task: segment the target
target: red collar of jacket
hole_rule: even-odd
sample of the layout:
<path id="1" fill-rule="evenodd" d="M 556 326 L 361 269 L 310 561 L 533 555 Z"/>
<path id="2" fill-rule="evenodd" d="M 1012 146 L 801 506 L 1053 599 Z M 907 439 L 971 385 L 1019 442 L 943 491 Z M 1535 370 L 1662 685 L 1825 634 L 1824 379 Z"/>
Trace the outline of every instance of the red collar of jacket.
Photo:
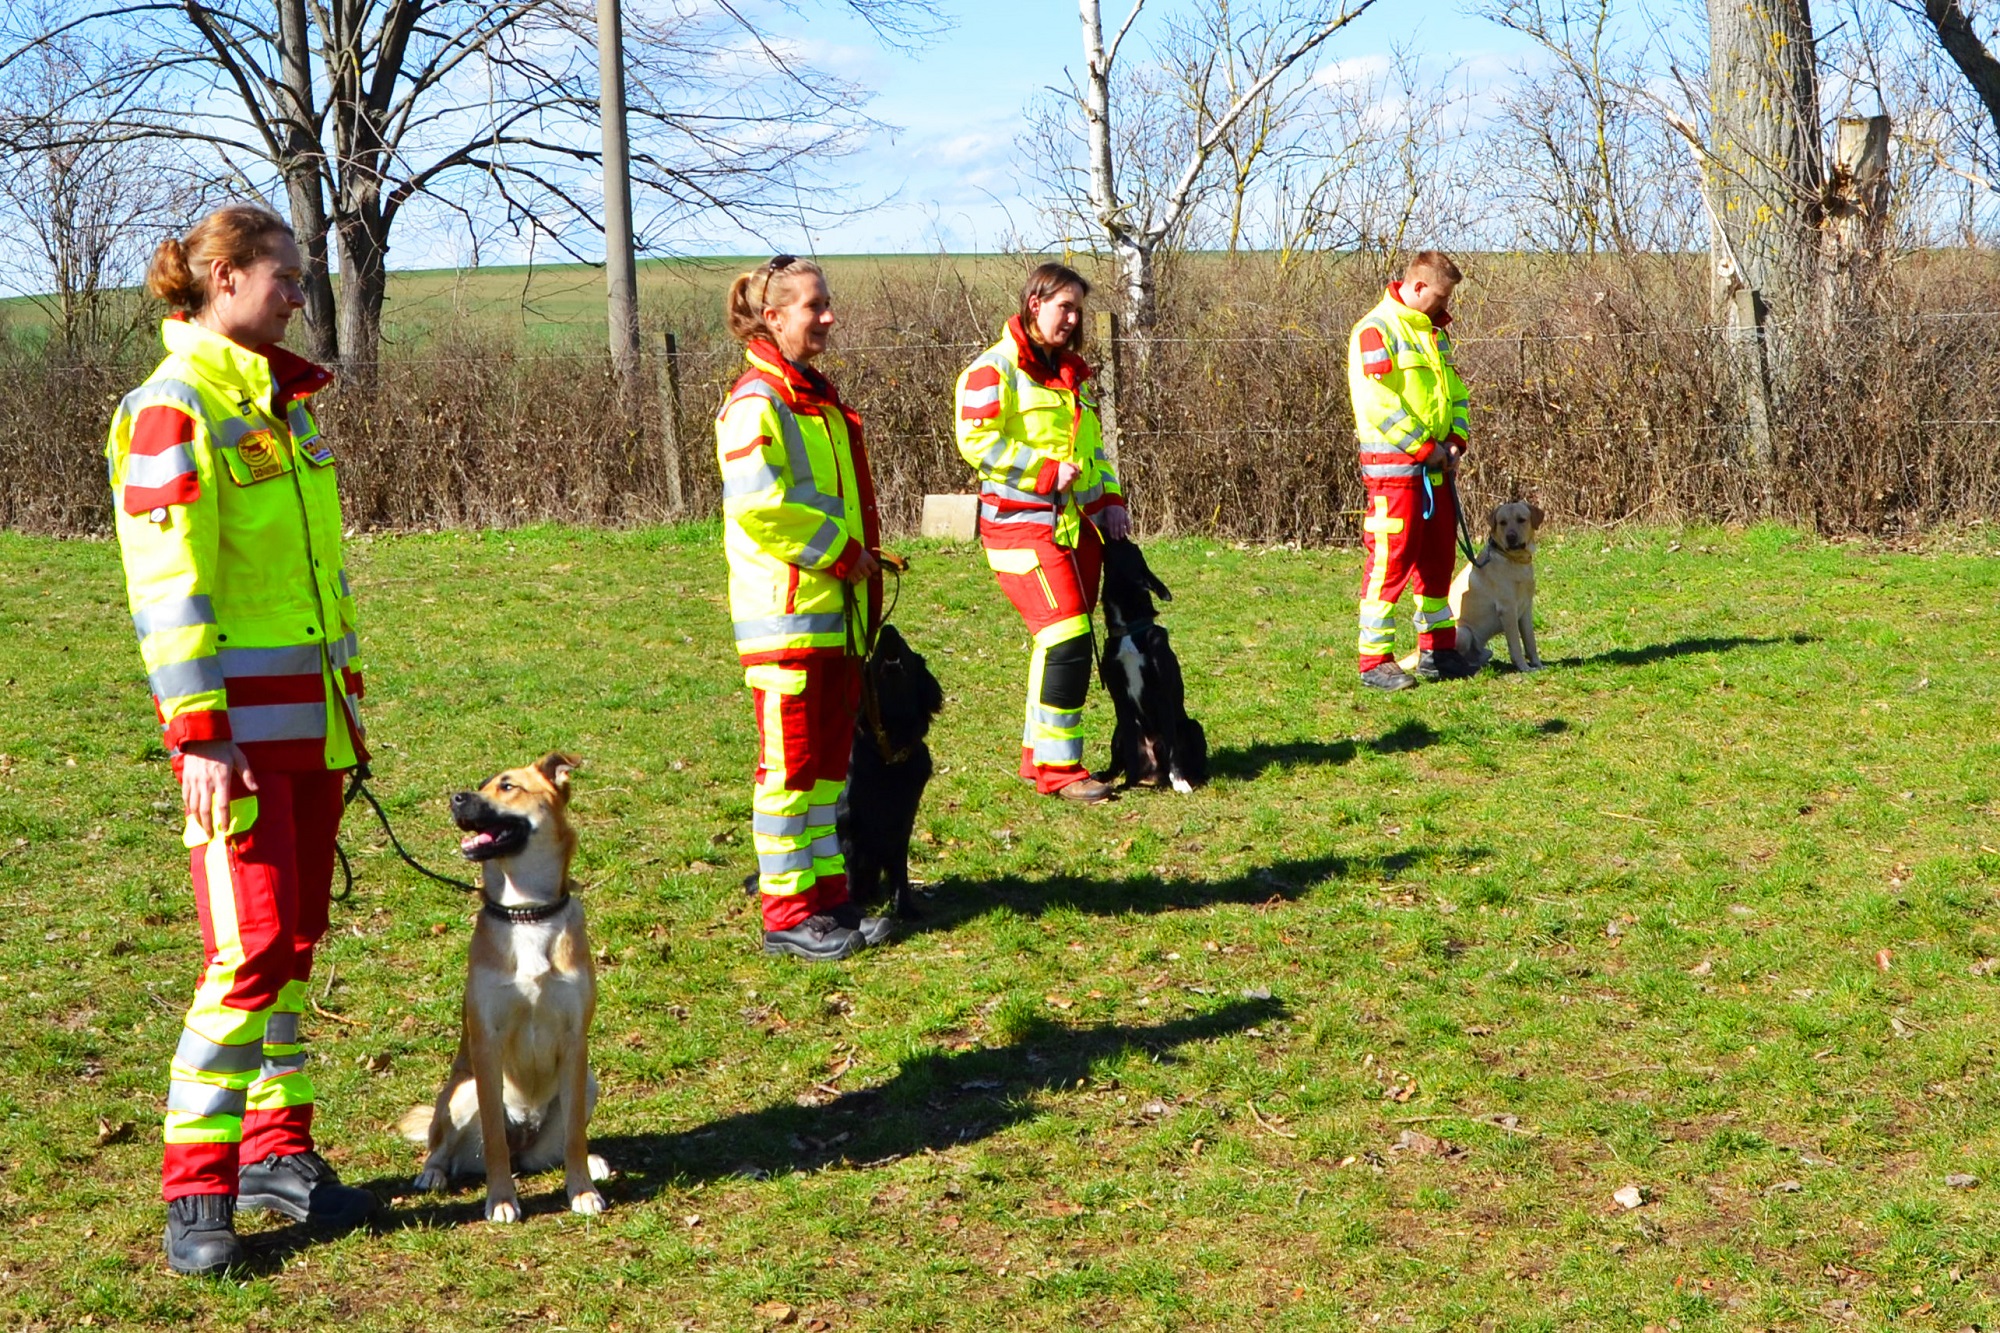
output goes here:
<path id="1" fill-rule="evenodd" d="M 301 357 L 278 344 L 268 344 L 249 350 L 266 359 L 269 364 L 275 389 L 274 400 L 279 407 L 315 394 L 332 383 L 335 375 L 331 370 Z M 175 312 L 167 318 L 189 323 L 185 312 Z"/>
<path id="2" fill-rule="evenodd" d="M 1009 319 L 1006 331 L 1017 347 L 1017 361 L 1022 371 L 1035 383 L 1044 387 L 1059 387 L 1074 392 L 1095 373 L 1083 359 L 1066 350 L 1053 350 L 1055 361 L 1053 368 L 1045 358 L 1046 354 L 1029 339 L 1018 315 Z"/>
<path id="3" fill-rule="evenodd" d="M 880 549 L 880 521 L 861 419 L 858 413 L 844 403 L 829 378 L 814 370 L 791 362 L 768 340 L 756 339 L 745 345 L 748 365 L 743 377 L 760 379 L 776 388 L 790 409 L 820 415 L 830 407 L 845 419 L 853 460 L 859 506 L 863 521 L 862 544 L 871 551 Z M 879 578 L 873 586 L 872 597 L 880 598 Z"/>
<path id="4" fill-rule="evenodd" d="M 1453 318 L 1448 311 L 1435 316 L 1427 316 L 1436 328 L 1448 328 Z M 1388 285 L 1388 296 L 1399 304 L 1409 308 L 1402 298 L 1400 292 L 1401 282 L 1395 282 Z"/>

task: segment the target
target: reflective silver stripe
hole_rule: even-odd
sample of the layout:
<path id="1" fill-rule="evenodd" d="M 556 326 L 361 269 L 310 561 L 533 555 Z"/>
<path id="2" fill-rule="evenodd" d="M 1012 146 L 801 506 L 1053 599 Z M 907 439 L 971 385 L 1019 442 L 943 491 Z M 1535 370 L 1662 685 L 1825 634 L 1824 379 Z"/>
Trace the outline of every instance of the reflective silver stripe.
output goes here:
<path id="1" fill-rule="evenodd" d="M 1106 488 L 1101 480 L 1085 490 L 1072 492 L 1073 497 L 1078 504 L 1085 505 L 1092 503 L 1104 496 Z"/>
<path id="2" fill-rule="evenodd" d="M 203 594 L 153 604 L 134 611 L 132 618 L 136 633 L 141 640 L 153 633 L 171 629 L 217 623 L 210 596 Z"/>
<path id="3" fill-rule="evenodd" d="M 775 388 L 760 380 L 752 380 L 737 390 L 730 400 L 730 404 L 748 397 L 762 397 L 772 404 L 779 422 L 781 439 L 785 449 L 789 467 L 795 479 L 810 482 L 812 475 L 810 460 L 796 416 Z"/>
<path id="4" fill-rule="evenodd" d="M 258 1041 L 227 1045 L 209 1041 L 190 1029 L 184 1029 L 175 1053 L 175 1061 L 185 1067 L 211 1073 L 247 1073 L 260 1067 L 262 1060 L 262 1044 Z"/>
<path id="5" fill-rule="evenodd" d="M 810 807 L 805 817 L 807 828 L 821 828 L 833 826 L 837 823 L 837 805 L 830 803 Z"/>
<path id="6" fill-rule="evenodd" d="M 1083 740 L 1079 738 L 1039 739 L 1034 746 L 1034 761 L 1039 764 L 1081 763 L 1083 754 Z"/>
<path id="7" fill-rule="evenodd" d="M 779 837 L 796 837 L 804 835 L 807 830 L 807 817 L 803 815 L 777 815 L 753 812 L 753 834 Z"/>
<path id="8" fill-rule="evenodd" d="M 1047 506 L 1051 504 L 1051 497 L 990 480 L 982 482 L 981 495 L 991 495 L 1017 502 Z"/>
<path id="9" fill-rule="evenodd" d="M 366 729 L 362 722 L 359 711 L 359 703 L 356 696 L 348 694 L 342 696 L 350 719 L 357 733 L 365 735 Z"/>
<path id="10" fill-rule="evenodd" d="M 184 382 L 171 379 L 148 381 L 129 393 L 121 401 L 120 412 L 135 417 L 147 407 L 172 404 L 183 409 L 197 420 L 204 419 L 205 411 L 202 399 L 197 389 Z"/>
<path id="11" fill-rule="evenodd" d="M 817 510 L 835 519 L 842 519 L 845 515 L 845 509 L 839 498 L 822 493 L 809 479 L 804 483 L 788 488 L 783 497 L 786 503 L 799 505 Z"/>
<path id="12" fill-rule="evenodd" d="M 125 487 L 158 488 L 179 477 L 196 472 L 194 461 L 185 447 L 177 445 L 161 453 L 150 455 L 127 454 L 121 482 Z"/>
<path id="13" fill-rule="evenodd" d="M 186 661 L 161 665 L 148 675 L 149 686 L 157 699 L 179 698 L 223 689 L 225 684 L 223 672 L 215 657 L 202 657 Z"/>
<path id="14" fill-rule="evenodd" d="M 1035 721 L 1045 727 L 1067 730 L 1078 728 L 1082 725 L 1082 712 L 1052 710 L 1038 704 L 1030 706 Z"/>
<path id="15" fill-rule="evenodd" d="M 271 1080 L 299 1072 L 303 1069 L 308 1056 L 302 1051 L 278 1056 L 267 1056 L 263 1062 L 259 1076 L 260 1080 Z"/>
<path id="16" fill-rule="evenodd" d="M 840 612 L 781 615 L 733 622 L 734 637 L 739 641 L 769 638 L 842 632 L 844 625 L 844 614 Z"/>
<path id="17" fill-rule="evenodd" d="M 999 470 L 1005 467 L 1021 446 L 1003 436 L 993 442 L 980 457 L 980 465 L 989 470 Z"/>
<path id="18" fill-rule="evenodd" d="M 1459 434 L 1469 434 L 1469 422 L 1466 416 L 1459 415 L 1454 417 L 1452 424 L 1453 432 Z"/>
<path id="19" fill-rule="evenodd" d="M 1014 525 L 1028 525 L 1054 528 L 1057 516 L 1051 511 L 1002 511 L 993 505 L 981 504 L 979 508 L 979 517 L 985 521 Z"/>
<path id="20" fill-rule="evenodd" d="M 816 838 L 810 845 L 810 850 L 815 859 L 828 859 L 840 856 L 841 852 L 838 836 L 832 832 Z"/>
<path id="21" fill-rule="evenodd" d="M 1358 616 L 1359 627 L 1371 629 L 1389 629 L 1393 627 L 1393 614 L 1372 615 L 1365 611 L 1361 611 Z"/>
<path id="22" fill-rule="evenodd" d="M 1002 394 L 1002 385 L 997 382 L 992 385 L 978 389 L 964 388 L 960 390 L 959 399 L 961 408 L 981 408 L 993 406 L 1000 402 Z"/>
<path id="23" fill-rule="evenodd" d="M 1426 349 L 1421 344 L 1403 338 L 1397 330 L 1386 324 L 1370 320 L 1364 327 L 1375 329 L 1383 338 L 1388 350 L 1398 353 L 1412 353 L 1421 355 Z"/>
<path id="24" fill-rule="evenodd" d="M 813 854 L 810 849 L 802 847 L 779 853 L 759 853 L 757 858 L 760 875 L 772 875 L 813 869 Z"/>
<path id="25" fill-rule="evenodd" d="M 289 1011 L 272 1012 L 268 1019 L 264 1041 L 266 1045 L 289 1045 L 298 1043 L 300 1015 Z"/>
<path id="26" fill-rule="evenodd" d="M 1408 464 L 1365 464 L 1360 467 L 1363 478 L 1413 477 L 1422 475 L 1426 470 L 1425 465 L 1416 463 Z"/>
<path id="27" fill-rule="evenodd" d="M 167 1111 L 202 1117 L 227 1116 L 242 1118 L 247 1108 L 247 1091 L 182 1080 L 174 1080 L 170 1082 L 167 1102 Z"/>
<path id="28" fill-rule="evenodd" d="M 277 705 L 242 705 L 231 707 L 228 712 L 233 738 L 239 742 L 265 742 L 285 740 L 323 739 L 326 734 L 326 709 L 324 704 L 281 704 Z"/>
<path id="29" fill-rule="evenodd" d="M 735 476 L 725 476 L 723 484 L 723 499 L 728 500 L 737 499 L 779 486 L 783 479 L 782 474 L 768 463 L 761 463 L 755 471 Z"/>
<path id="30" fill-rule="evenodd" d="M 280 648 L 225 648 L 218 653 L 224 675 L 229 677 L 315 675 L 321 672 L 322 654 L 319 645 L 307 644 Z"/>
<path id="31" fill-rule="evenodd" d="M 320 434 L 315 421 L 311 418 L 302 402 L 294 402 L 287 413 L 287 424 L 293 435 L 295 445 L 301 446 L 319 438 Z"/>
<path id="32" fill-rule="evenodd" d="M 339 669 L 358 656 L 358 638 L 355 632 L 350 631 L 347 635 L 329 644 L 329 656 L 334 667 Z"/>
<path id="33" fill-rule="evenodd" d="M 802 552 L 802 562 L 812 566 L 817 566 L 845 544 L 847 537 L 842 525 L 830 518 L 824 521 Z"/>

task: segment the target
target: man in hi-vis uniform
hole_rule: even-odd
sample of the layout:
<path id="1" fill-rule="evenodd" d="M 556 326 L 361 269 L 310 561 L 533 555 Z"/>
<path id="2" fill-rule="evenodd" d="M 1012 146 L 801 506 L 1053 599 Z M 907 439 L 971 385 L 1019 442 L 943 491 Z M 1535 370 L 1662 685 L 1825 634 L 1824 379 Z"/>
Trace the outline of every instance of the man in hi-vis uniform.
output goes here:
<path id="1" fill-rule="evenodd" d="M 1390 284 L 1382 301 L 1356 324 L 1349 339 L 1349 377 L 1366 503 L 1363 525 L 1366 557 L 1359 609 L 1358 664 L 1362 684 L 1387 692 L 1408 688 L 1422 680 L 1461 679 L 1476 671 L 1458 652 L 1448 590 L 1454 572 L 1455 494 L 1446 484 L 1469 444 L 1469 393 L 1453 366 L 1447 305 L 1462 273 L 1446 254 L 1426 249 L 1411 260 L 1400 282 Z M 1414 619 L 1421 652 L 1413 676 L 1395 661 L 1394 606 L 1413 577 L 1416 596 Z"/>

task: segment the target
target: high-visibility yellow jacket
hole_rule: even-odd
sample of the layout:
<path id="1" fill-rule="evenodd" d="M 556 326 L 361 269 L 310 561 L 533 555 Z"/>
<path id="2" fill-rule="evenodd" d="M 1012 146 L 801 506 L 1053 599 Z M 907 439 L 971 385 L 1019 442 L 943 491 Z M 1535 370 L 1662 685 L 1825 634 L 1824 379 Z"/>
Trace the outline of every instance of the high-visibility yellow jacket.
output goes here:
<path id="1" fill-rule="evenodd" d="M 829 380 L 814 371 L 790 363 L 770 343 L 758 341 L 746 348 L 747 365 L 717 417 L 716 436 L 723 489 L 724 545 L 730 572 L 730 607 L 738 653 L 746 666 L 862 649 L 879 608 L 880 580 L 872 580 L 865 605 L 844 582 L 863 551 L 879 548 L 879 522 L 859 415 L 842 403 Z"/>
<path id="2" fill-rule="evenodd" d="M 168 354 L 146 382 L 123 398 L 111 425 L 106 451 L 131 614 L 169 750 L 203 740 L 235 740 L 254 769 L 305 771 L 348 768 L 365 758 L 357 702 L 362 692 L 354 602 L 346 573 L 334 458 L 308 407 L 311 396 L 331 382 L 331 373 L 276 346 L 253 350 L 178 317 L 164 321 L 162 335 Z"/>
<path id="3" fill-rule="evenodd" d="M 1060 545 L 1073 546 L 1080 531 L 1080 514 L 1093 518 L 1125 500 L 1114 468 L 1106 452 L 1088 364 L 1068 351 L 1056 352 L 1053 366 L 1036 354 L 1016 315 L 997 343 L 973 362 L 957 381 L 957 447 L 980 478 L 980 529 L 985 545 L 1007 545 L 1054 538 Z M 1078 467 L 1078 474 L 1066 495 L 1055 492 L 1057 464 L 1066 462 Z"/>
<path id="4" fill-rule="evenodd" d="M 1453 366 L 1448 314 L 1436 321 L 1402 303 L 1398 284 L 1391 284 L 1381 302 L 1355 325 L 1350 335 L 1349 376 L 1363 479 L 1367 483 L 1416 484 L 1437 456 L 1440 444 L 1469 441 L 1469 392 Z M 1440 465 L 1429 467 L 1433 481 L 1442 478 Z"/>

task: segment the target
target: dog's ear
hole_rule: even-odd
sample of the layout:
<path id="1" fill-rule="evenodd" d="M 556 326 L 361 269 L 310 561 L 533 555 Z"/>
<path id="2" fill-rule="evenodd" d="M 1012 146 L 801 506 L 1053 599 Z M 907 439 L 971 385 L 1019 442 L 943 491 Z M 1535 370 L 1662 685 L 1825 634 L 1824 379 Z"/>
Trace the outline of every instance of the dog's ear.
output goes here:
<path id="1" fill-rule="evenodd" d="M 567 797 L 570 774 L 580 764 L 577 759 L 558 752 L 551 752 L 536 762 L 534 768 L 560 793 Z"/>
<path id="2" fill-rule="evenodd" d="M 1504 502 L 1491 507 L 1488 517 L 1488 527 L 1489 533 L 1497 532 L 1501 521 L 1502 510 L 1506 507 Z"/>
<path id="3" fill-rule="evenodd" d="M 1172 593 L 1162 581 L 1148 569 L 1146 581 L 1151 591 L 1163 601 L 1170 602 L 1174 599 Z"/>
<path id="4" fill-rule="evenodd" d="M 1529 506 L 1531 528 L 1538 529 L 1545 523 L 1545 512 L 1537 505 L 1531 502 Z"/>

